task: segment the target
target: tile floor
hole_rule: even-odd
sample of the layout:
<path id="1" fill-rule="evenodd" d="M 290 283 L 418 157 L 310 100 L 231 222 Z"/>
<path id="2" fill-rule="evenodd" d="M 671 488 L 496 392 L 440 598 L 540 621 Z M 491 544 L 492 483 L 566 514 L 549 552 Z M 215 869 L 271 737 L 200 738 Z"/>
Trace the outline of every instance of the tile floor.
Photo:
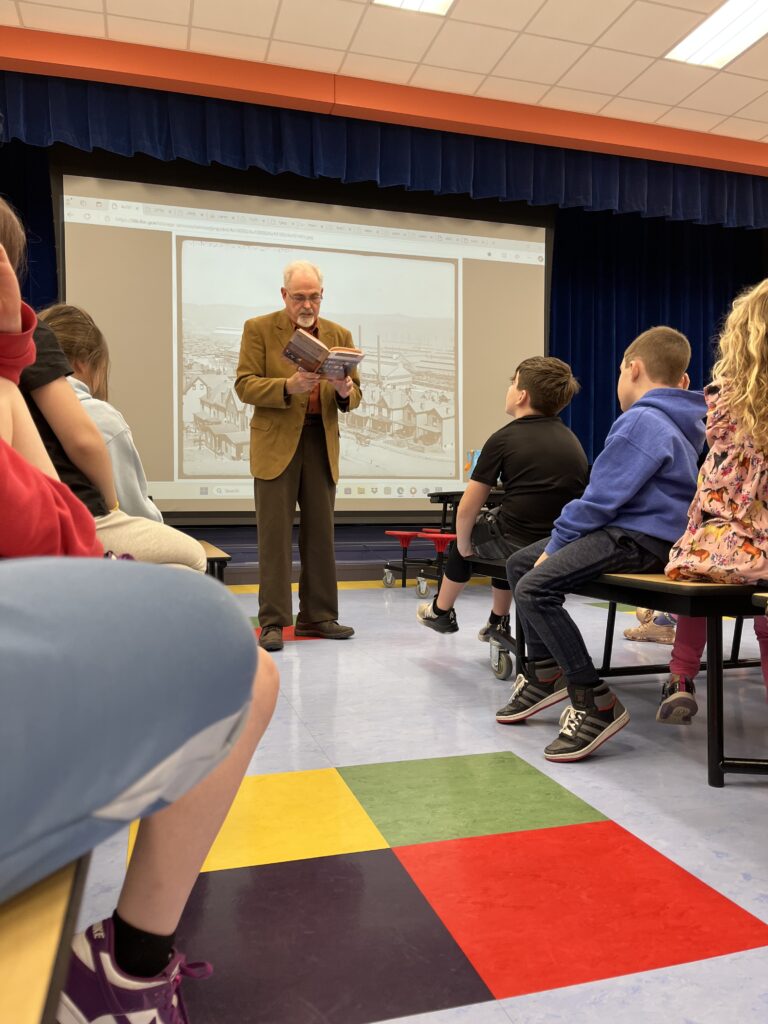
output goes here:
<path id="1" fill-rule="evenodd" d="M 488 590 L 469 587 L 457 607 L 461 632 L 442 637 L 417 624 L 415 592 L 356 584 L 341 592 L 342 620 L 356 626 L 352 641 L 291 643 L 276 656 L 283 680 L 277 711 L 182 919 L 178 943 L 193 957 L 214 960 L 214 978 L 184 986 L 193 1024 L 506 1024 L 649 1022 L 697 1024 L 768 1022 L 768 779 L 729 775 L 724 790 L 707 787 L 703 691 L 698 719 L 688 729 L 659 726 L 654 718 L 660 682 L 655 676 L 612 680 L 632 716 L 631 724 L 583 764 L 545 762 L 541 752 L 556 732 L 560 705 L 517 727 L 496 725 L 492 714 L 507 698 L 511 683 L 495 680 L 476 632 L 488 616 Z M 765 757 L 768 709 L 759 669 L 726 674 L 727 752 Z M 125 832 L 96 850 L 81 920 L 110 914 L 125 864 Z M 631 644 L 619 635 L 634 617 L 618 615 L 614 663 L 663 662 L 670 648 Z M 605 609 L 581 598 L 567 602 L 596 655 L 602 650 Z M 236 587 L 247 613 L 256 615 L 255 588 Z M 755 655 L 757 646 L 747 625 L 743 651 Z"/>

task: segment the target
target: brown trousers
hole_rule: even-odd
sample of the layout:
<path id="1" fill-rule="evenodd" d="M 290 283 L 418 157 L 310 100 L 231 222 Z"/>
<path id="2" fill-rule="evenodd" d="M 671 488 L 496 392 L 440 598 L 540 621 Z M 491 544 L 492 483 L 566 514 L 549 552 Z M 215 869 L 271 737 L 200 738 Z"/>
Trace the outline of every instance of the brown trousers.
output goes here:
<path id="1" fill-rule="evenodd" d="M 338 602 L 334 540 L 334 514 L 335 486 L 330 471 L 323 425 L 319 420 L 304 426 L 296 452 L 283 473 L 273 480 L 254 479 L 254 485 L 259 554 L 259 622 L 262 627 L 270 625 L 288 626 L 293 623 L 291 592 L 292 559 L 291 548 L 293 516 L 298 502 L 300 513 L 298 544 L 301 564 L 299 584 L 299 620 L 303 622 L 319 622 L 338 619 Z"/>

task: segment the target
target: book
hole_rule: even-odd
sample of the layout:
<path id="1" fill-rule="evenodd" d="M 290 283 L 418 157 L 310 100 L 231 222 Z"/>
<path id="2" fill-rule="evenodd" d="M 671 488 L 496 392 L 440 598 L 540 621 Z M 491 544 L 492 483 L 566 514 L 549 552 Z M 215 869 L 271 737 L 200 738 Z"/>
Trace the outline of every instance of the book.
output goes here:
<path id="1" fill-rule="evenodd" d="M 328 347 L 311 334 L 301 328 L 296 329 L 283 351 L 283 356 L 305 370 L 330 379 L 342 379 L 361 362 L 365 355 L 362 350 L 352 347 Z"/>

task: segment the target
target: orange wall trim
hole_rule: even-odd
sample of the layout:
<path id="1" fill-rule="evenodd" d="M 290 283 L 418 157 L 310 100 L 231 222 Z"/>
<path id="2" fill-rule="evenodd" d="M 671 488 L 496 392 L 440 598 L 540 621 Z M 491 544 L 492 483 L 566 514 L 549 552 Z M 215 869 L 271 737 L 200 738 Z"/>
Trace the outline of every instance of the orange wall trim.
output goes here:
<path id="1" fill-rule="evenodd" d="M 0 31 L 0 69 L 143 87 L 455 132 L 585 150 L 768 176 L 768 144 L 642 123 L 377 82 L 306 70 L 114 41 L 3 27 Z"/>

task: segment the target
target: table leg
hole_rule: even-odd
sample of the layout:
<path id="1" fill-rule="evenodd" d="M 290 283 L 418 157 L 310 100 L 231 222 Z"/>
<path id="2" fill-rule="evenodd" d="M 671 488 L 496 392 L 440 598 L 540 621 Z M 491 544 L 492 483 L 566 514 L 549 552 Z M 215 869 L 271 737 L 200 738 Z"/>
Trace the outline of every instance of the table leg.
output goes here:
<path id="1" fill-rule="evenodd" d="M 722 620 L 721 616 L 707 616 L 707 723 L 708 745 L 708 781 L 710 786 L 721 788 L 724 784 L 724 773 L 723 769 L 724 753 L 723 688 L 723 659 Z"/>

